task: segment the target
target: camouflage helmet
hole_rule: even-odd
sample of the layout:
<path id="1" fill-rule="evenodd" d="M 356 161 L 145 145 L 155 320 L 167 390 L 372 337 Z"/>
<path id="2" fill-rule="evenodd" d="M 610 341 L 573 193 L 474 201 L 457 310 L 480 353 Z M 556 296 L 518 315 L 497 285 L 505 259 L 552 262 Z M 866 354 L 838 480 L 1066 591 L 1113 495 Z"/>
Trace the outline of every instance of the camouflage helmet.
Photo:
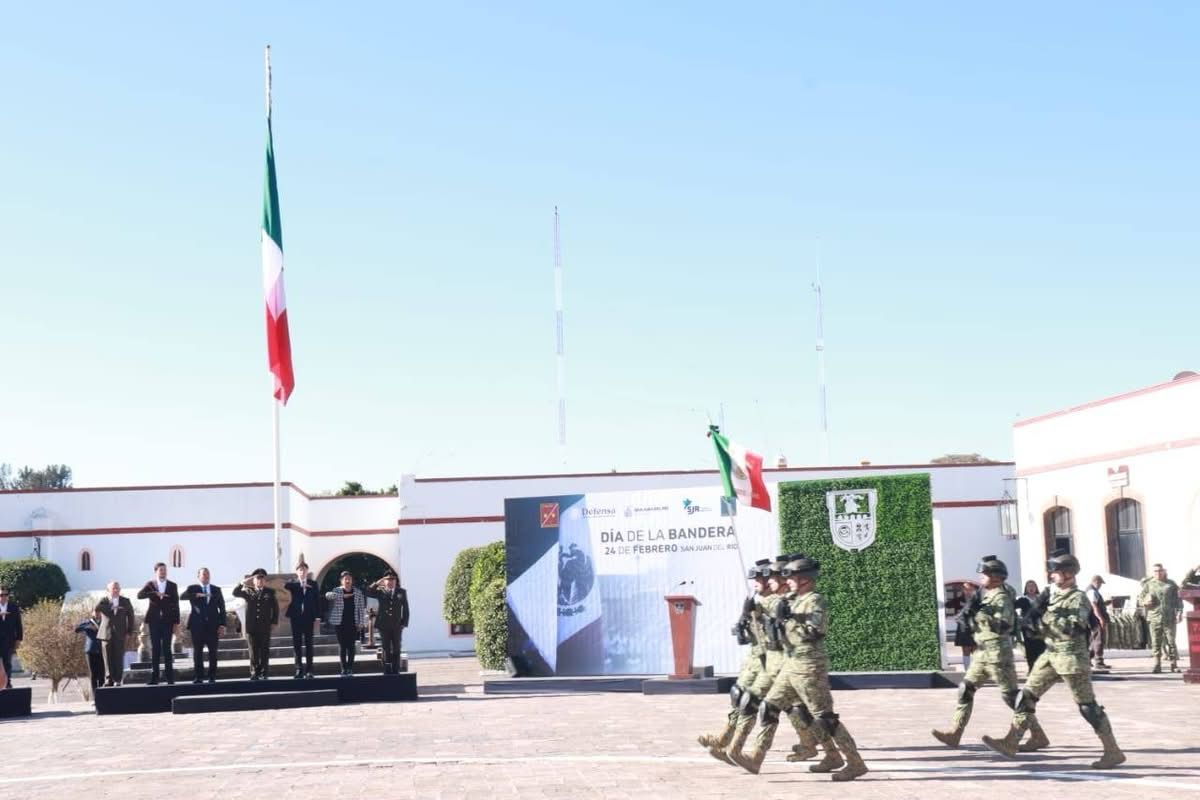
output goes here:
<path id="1" fill-rule="evenodd" d="M 755 562 L 754 566 L 748 570 L 748 579 L 755 579 L 765 577 L 769 574 L 769 569 L 765 574 L 762 569 L 769 566 L 771 562 L 770 559 L 760 559 Z"/>
<path id="2" fill-rule="evenodd" d="M 799 554 L 794 554 L 791 560 L 785 564 L 781 571 L 781 576 L 786 577 L 816 578 L 820 571 L 820 563 L 815 559 L 801 553 Z"/>
<path id="3" fill-rule="evenodd" d="M 987 555 L 982 556 L 977 566 L 977 572 L 984 575 L 1007 578 L 1009 573 L 1006 564 L 995 555 Z"/>
<path id="4" fill-rule="evenodd" d="M 1063 571 L 1078 574 L 1081 568 L 1080 563 L 1077 558 L 1068 551 L 1064 549 L 1052 551 L 1046 563 L 1047 567 L 1047 571 L 1051 573 Z"/>

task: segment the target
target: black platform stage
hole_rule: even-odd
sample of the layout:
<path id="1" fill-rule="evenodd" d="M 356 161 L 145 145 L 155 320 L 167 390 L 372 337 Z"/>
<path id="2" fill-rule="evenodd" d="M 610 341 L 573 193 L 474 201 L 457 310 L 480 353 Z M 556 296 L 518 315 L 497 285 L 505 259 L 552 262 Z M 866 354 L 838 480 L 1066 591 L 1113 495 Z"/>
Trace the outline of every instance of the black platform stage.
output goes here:
<path id="1" fill-rule="evenodd" d="M 174 697 L 213 695 L 254 694 L 335 689 L 340 703 L 366 702 L 409 702 L 418 700 L 416 673 L 406 672 L 398 675 L 357 675 L 353 677 L 318 677 L 311 679 L 280 678 L 263 681 L 237 680 L 198 684 L 188 682 L 171 685 L 128 685 L 95 689 L 96 714 L 117 714 L 171 712 Z"/>
<path id="2" fill-rule="evenodd" d="M 4 690 L 0 690 L 0 719 L 31 716 L 31 706 L 32 688 L 25 687 Z"/>
<path id="3" fill-rule="evenodd" d="M 734 676 L 678 681 L 669 681 L 662 676 L 560 676 L 550 677 L 490 678 L 484 681 L 483 689 L 485 694 L 526 694 L 612 692 L 639 692 L 651 694 L 714 693 L 728 690 Z M 835 690 L 887 689 L 924 689 L 955 688 L 962 681 L 963 673 L 928 671 L 906 672 L 872 672 L 830 673 L 831 688 Z"/>
<path id="4" fill-rule="evenodd" d="M 337 705 L 341 702 L 336 688 L 304 691 L 180 696 L 172 699 L 172 712 L 178 714 L 296 708 Z"/>

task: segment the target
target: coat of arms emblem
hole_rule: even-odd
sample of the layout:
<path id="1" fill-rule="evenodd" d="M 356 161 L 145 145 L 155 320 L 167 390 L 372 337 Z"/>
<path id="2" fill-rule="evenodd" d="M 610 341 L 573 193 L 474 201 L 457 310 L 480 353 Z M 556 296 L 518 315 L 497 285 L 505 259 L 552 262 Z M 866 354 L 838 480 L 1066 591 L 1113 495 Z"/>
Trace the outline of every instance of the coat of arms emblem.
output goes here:
<path id="1" fill-rule="evenodd" d="M 826 492 L 826 503 L 830 517 L 830 529 L 833 541 L 838 547 L 852 552 L 864 549 L 875 541 L 875 512 L 877 504 L 877 489 L 853 489 Z"/>

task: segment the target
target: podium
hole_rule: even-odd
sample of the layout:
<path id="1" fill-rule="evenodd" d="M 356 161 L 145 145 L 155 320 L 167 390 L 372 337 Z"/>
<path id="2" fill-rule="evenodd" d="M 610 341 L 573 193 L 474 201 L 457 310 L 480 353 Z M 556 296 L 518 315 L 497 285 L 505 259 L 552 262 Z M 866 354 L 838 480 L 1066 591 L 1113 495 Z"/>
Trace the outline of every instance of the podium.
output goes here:
<path id="1" fill-rule="evenodd" d="M 1183 674 L 1183 680 L 1188 683 L 1195 684 L 1200 684 L 1200 588 L 1181 589 L 1180 596 L 1184 601 L 1192 603 L 1192 610 L 1188 611 L 1185 616 L 1189 658 L 1190 656 L 1190 664 Z"/>
<path id="2" fill-rule="evenodd" d="M 701 604 L 693 595 L 666 595 L 665 599 L 668 606 L 674 665 L 674 670 L 668 679 L 677 680 L 690 679 L 694 678 L 693 660 L 695 637 L 695 626 L 696 608 Z"/>

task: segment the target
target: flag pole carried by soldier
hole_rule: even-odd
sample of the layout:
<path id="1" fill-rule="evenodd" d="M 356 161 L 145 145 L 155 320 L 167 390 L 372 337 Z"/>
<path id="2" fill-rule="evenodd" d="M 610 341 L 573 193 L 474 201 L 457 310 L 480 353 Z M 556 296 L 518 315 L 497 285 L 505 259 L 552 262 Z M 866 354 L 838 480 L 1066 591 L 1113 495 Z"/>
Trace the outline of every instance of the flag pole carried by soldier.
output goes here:
<path id="1" fill-rule="evenodd" d="M 761 627 L 764 653 L 761 669 L 756 670 L 738 697 L 737 718 L 733 731 L 725 745 L 719 747 L 721 737 L 714 737 L 717 741 L 709 747 L 710 754 L 719 760 L 732 764 L 741 764 L 737 759 L 758 718 L 761 709 L 766 715 L 763 702 L 783 667 L 784 660 L 782 630 L 774 614 L 786 588 L 780 572 L 784 564 L 791 560 L 793 556 L 778 556 L 774 562 L 757 566 L 758 577 L 766 582 L 767 594 L 755 596 L 753 610 Z M 802 760 L 813 757 L 817 753 L 812 735 L 797 715 L 788 715 L 801 740 L 788 760 Z M 773 722 L 779 721 L 776 713 Z"/>
<path id="2" fill-rule="evenodd" d="M 1088 620 L 1090 603 L 1075 582 L 1081 567 L 1078 559 L 1065 550 L 1055 550 L 1047 561 L 1047 569 L 1055 588 L 1042 612 L 1039 625 L 1046 642 L 1046 650 L 1034 665 L 1017 700 L 1009 733 L 1001 739 L 983 736 L 984 745 L 1009 759 L 1017 756 L 1019 739 L 1029 726 L 1039 699 L 1058 681 L 1065 682 L 1084 719 L 1092 726 L 1104 747 L 1102 757 L 1090 766 L 1097 769 L 1109 769 L 1124 762 L 1126 757 L 1117 744 L 1104 708 L 1096 700 L 1090 678 L 1090 661 L 1088 653 Z"/>
<path id="3" fill-rule="evenodd" d="M 841 782 L 853 780 L 868 771 L 849 732 L 834 711 L 829 676 L 829 662 L 825 644 L 828 622 L 828 612 L 825 600 L 815 590 L 815 582 L 820 572 L 819 562 L 801 553 L 791 557 L 780 571 L 790 591 L 773 610 L 785 647 L 784 665 L 762 704 L 762 724 L 752 752 L 733 754 L 733 759 L 748 770 L 757 773 L 773 741 L 780 713 L 790 709 L 789 717 L 822 746 L 825 758 L 808 768 L 813 773 L 832 773 L 832 780 Z"/>
<path id="4" fill-rule="evenodd" d="M 1013 654 L 1014 635 L 1017 625 L 1014 603 L 1014 590 L 1006 582 L 1008 567 L 994 555 L 984 555 L 977 566 L 981 589 L 976 592 L 960 621 L 972 630 L 977 649 L 958 691 L 958 700 L 949 730 L 932 730 L 932 736 L 947 746 L 957 747 L 972 714 L 975 692 L 989 679 L 998 686 L 1005 704 L 1015 710 L 1019 690 Z M 1020 752 L 1035 751 L 1048 745 L 1049 741 L 1034 714 L 1030 712 L 1027 723 L 1032 737 L 1018 746 Z"/>
<path id="5" fill-rule="evenodd" d="M 1179 592 L 1179 588 L 1173 580 L 1169 579 L 1162 564 L 1156 562 L 1151 576 L 1142 580 L 1137 604 L 1144 609 L 1149 629 L 1150 649 L 1154 659 L 1152 673 L 1162 673 L 1161 659 L 1165 651 L 1172 672 L 1179 672 L 1175 633 L 1176 624 L 1182 617 L 1183 607 Z"/>

